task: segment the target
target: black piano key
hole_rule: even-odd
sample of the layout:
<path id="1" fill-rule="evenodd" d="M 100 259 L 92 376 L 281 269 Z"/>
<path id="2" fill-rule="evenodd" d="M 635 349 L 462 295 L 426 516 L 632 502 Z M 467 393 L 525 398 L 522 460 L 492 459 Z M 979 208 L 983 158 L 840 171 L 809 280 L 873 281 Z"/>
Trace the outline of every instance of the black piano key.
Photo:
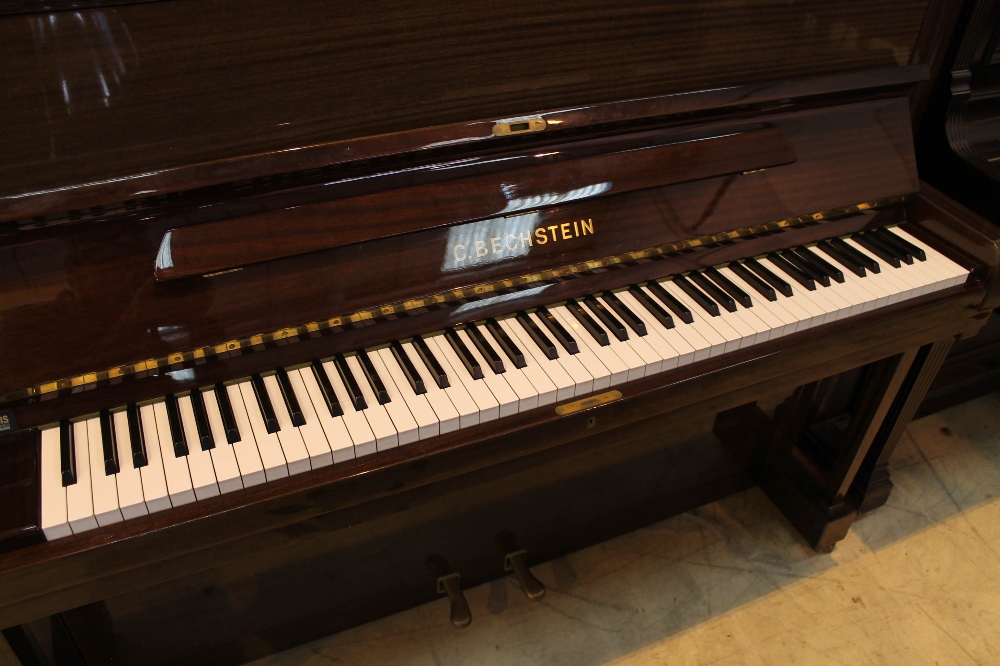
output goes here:
<path id="1" fill-rule="evenodd" d="M 276 370 L 276 378 L 293 426 L 297 427 L 301 427 L 305 425 L 305 419 L 287 374 L 284 368 L 280 368 Z"/>
<path id="2" fill-rule="evenodd" d="M 815 281 L 808 275 L 797 268 L 777 254 L 773 254 L 768 256 L 771 263 L 808 290 L 816 290 Z"/>
<path id="3" fill-rule="evenodd" d="M 101 429 L 102 447 L 103 451 L 105 472 L 108 475 L 118 474 L 120 470 L 117 447 L 115 441 L 114 425 L 109 410 L 106 409 L 101 411 L 99 417 Z"/>
<path id="4" fill-rule="evenodd" d="M 604 301 L 639 337 L 647 335 L 645 323 L 633 312 L 612 292 L 606 291 L 602 296 Z"/>
<path id="5" fill-rule="evenodd" d="M 502 359 L 490 343 L 476 324 L 470 322 L 465 329 L 473 343 L 485 360 L 487 364 L 495 374 L 501 374 L 505 372 L 505 368 Z"/>
<path id="6" fill-rule="evenodd" d="M 885 227 L 878 230 L 885 236 L 890 238 L 898 245 L 904 248 L 914 257 L 921 261 L 926 261 L 926 255 L 925 251 L 907 240 L 889 228 Z"/>
<path id="7" fill-rule="evenodd" d="M 73 434 L 73 424 L 65 419 L 60 422 L 60 462 L 62 483 L 63 487 L 73 485 L 77 482 L 76 459 L 75 445 Z"/>
<path id="8" fill-rule="evenodd" d="M 851 235 L 851 239 L 860 245 L 866 250 L 888 264 L 895 268 L 899 268 L 901 264 L 900 260 L 891 252 L 885 249 L 881 244 L 861 233 Z"/>
<path id="9" fill-rule="evenodd" d="M 397 363 L 415 394 L 420 395 L 426 393 L 426 388 L 422 378 L 403 347 L 398 341 L 393 341 L 390 345 L 390 349 Z"/>
<path id="10" fill-rule="evenodd" d="M 319 360 L 313 360 L 311 364 L 311 369 L 319 387 L 324 401 L 331 416 L 335 417 L 343 415 L 343 411 L 336 394 L 323 365 Z"/>
<path id="11" fill-rule="evenodd" d="M 446 373 L 423 339 L 416 335 L 412 340 L 412 344 L 424 363 L 438 387 L 443 389 L 450 387 L 450 381 Z"/>
<path id="12" fill-rule="evenodd" d="M 678 299 L 671 294 L 656 281 L 649 281 L 646 286 L 649 291 L 653 294 L 677 316 L 683 322 L 689 324 L 693 323 L 693 313 Z"/>
<path id="13" fill-rule="evenodd" d="M 272 405 L 262 378 L 258 373 L 251 376 L 251 383 L 256 399 L 259 408 L 263 417 L 265 428 L 268 433 L 276 433 L 280 431 L 280 426 L 278 422 Z"/>
<path id="14" fill-rule="evenodd" d="M 474 379 L 483 379 L 484 376 L 482 368 L 478 361 L 471 352 L 454 329 L 449 328 L 445 330 L 445 337 L 467 370 Z"/>
<path id="15" fill-rule="evenodd" d="M 516 318 L 519 323 L 529 336 L 539 347 L 548 359 L 553 360 L 558 359 L 558 351 L 555 345 L 528 314 L 523 311 L 517 313 Z"/>
<path id="16" fill-rule="evenodd" d="M 201 393 L 198 389 L 193 389 L 190 394 L 190 398 L 200 445 L 202 450 L 207 451 L 214 448 L 215 444 Z"/>
<path id="17" fill-rule="evenodd" d="M 704 274 L 731 297 L 745 308 L 749 308 L 753 307 L 753 302 L 748 294 L 714 267 L 705 269 Z"/>
<path id="18" fill-rule="evenodd" d="M 379 404 L 386 404 L 392 401 L 386 389 L 384 384 L 371 361 L 366 351 L 360 350 L 355 353 L 362 368 L 362 370 Z"/>
<path id="19" fill-rule="evenodd" d="M 187 456 L 189 452 L 187 443 L 181 423 L 176 397 L 170 394 L 165 397 L 165 407 L 167 414 L 170 433 L 175 456 L 181 457 Z"/>
<path id="20" fill-rule="evenodd" d="M 825 287 L 829 287 L 831 283 L 829 277 L 824 273 L 798 254 L 790 249 L 785 249 L 780 252 L 780 256 L 801 272 L 816 282 L 818 282 Z"/>
<path id="21" fill-rule="evenodd" d="M 363 394 L 346 360 L 342 354 L 337 354 L 333 359 L 334 364 L 348 393 L 350 399 L 356 411 L 361 411 L 368 408 Z"/>
<path id="22" fill-rule="evenodd" d="M 571 299 L 566 304 L 567 309 L 578 321 L 585 330 L 602 346 L 608 346 L 610 343 L 607 333 L 600 326 L 588 313 L 579 302 Z"/>
<path id="23" fill-rule="evenodd" d="M 215 384 L 214 390 L 220 412 L 221 418 L 225 431 L 227 441 L 231 444 L 241 441 L 241 434 L 238 429 L 226 387 L 222 383 Z"/>
<path id="24" fill-rule="evenodd" d="M 126 415 L 130 433 L 130 448 L 132 456 L 133 467 L 138 468 L 148 465 L 148 459 L 142 427 L 139 409 L 135 403 L 126 406 Z"/>
<path id="25" fill-rule="evenodd" d="M 845 279 L 842 271 L 825 260 L 818 253 L 807 247 L 800 247 L 795 250 L 796 254 L 800 256 L 815 268 L 822 271 L 825 275 L 839 283 L 844 283 Z"/>
<path id="26" fill-rule="evenodd" d="M 536 314 L 552 335 L 571 355 L 579 353 L 579 347 L 577 342 L 559 319 L 549 312 L 543 307 L 536 308 Z"/>
<path id="27" fill-rule="evenodd" d="M 914 254 L 902 243 L 900 238 L 884 229 L 880 228 L 865 233 L 872 234 L 886 246 L 892 248 L 897 256 L 906 263 L 912 265 L 914 258 Z"/>
<path id="28" fill-rule="evenodd" d="M 822 241 L 816 244 L 820 250 L 832 259 L 852 272 L 859 277 L 866 277 L 867 274 L 865 266 L 826 241 Z"/>
<path id="29" fill-rule="evenodd" d="M 787 297 L 791 297 L 793 293 L 790 285 L 764 265 L 760 264 L 756 259 L 750 258 L 743 261 L 743 265 L 748 268 L 778 292 Z"/>
<path id="30" fill-rule="evenodd" d="M 840 238 L 832 238 L 827 241 L 832 247 L 840 251 L 841 253 L 857 262 L 871 272 L 876 274 L 880 272 L 880 267 L 878 262 L 845 242 Z"/>
<path id="31" fill-rule="evenodd" d="M 630 294 L 663 326 L 668 329 L 674 328 L 673 317 L 664 309 L 638 285 L 632 285 L 629 289 Z"/>
<path id="32" fill-rule="evenodd" d="M 584 301 L 590 309 L 613 335 L 622 342 L 628 340 L 628 333 L 625 327 L 610 311 L 602 302 L 591 295 L 584 297 Z"/>
<path id="33" fill-rule="evenodd" d="M 700 272 L 695 271 L 690 273 L 686 276 L 706 294 L 710 298 L 730 312 L 737 312 L 736 301 Z"/>
<path id="34" fill-rule="evenodd" d="M 516 368 L 521 368 L 526 367 L 527 363 L 523 354 L 498 321 L 490 317 L 486 322 L 486 327 L 492 335 L 493 338 Z"/>
<path id="35" fill-rule="evenodd" d="M 777 301 L 777 296 L 775 290 L 755 274 L 739 263 L 734 262 L 729 265 L 730 270 L 737 275 L 761 295 L 769 301 Z"/>
<path id="36" fill-rule="evenodd" d="M 716 302 L 703 293 L 692 283 L 681 276 L 676 276 L 673 280 L 674 284 L 680 288 L 694 300 L 696 304 L 712 316 L 720 316 L 720 311 Z"/>

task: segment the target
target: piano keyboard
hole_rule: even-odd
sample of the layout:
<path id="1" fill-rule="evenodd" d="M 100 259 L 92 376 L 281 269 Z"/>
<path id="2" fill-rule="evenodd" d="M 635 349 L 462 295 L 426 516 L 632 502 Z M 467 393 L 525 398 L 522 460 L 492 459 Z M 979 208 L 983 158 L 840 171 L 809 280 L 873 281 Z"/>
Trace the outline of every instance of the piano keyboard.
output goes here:
<path id="1" fill-rule="evenodd" d="M 104 412 L 96 416 L 41 430 L 42 529 L 51 540 L 381 451 L 572 398 L 964 283 L 969 272 L 900 228 L 882 228 L 699 271 L 617 289 L 367 349 L 296 367 Z"/>

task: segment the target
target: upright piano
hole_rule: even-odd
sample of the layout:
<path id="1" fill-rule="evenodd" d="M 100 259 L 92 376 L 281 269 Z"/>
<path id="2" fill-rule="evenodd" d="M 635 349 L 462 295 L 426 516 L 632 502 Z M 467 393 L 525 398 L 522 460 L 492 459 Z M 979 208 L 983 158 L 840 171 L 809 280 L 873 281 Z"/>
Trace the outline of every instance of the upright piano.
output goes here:
<path id="1" fill-rule="evenodd" d="M 859 514 L 884 504 L 891 488 L 887 460 L 955 339 L 974 335 L 1000 300 L 998 229 L 918 179 L 911 126 L 943 57 L 955 3 L 921 0 L 696 2 L 411 3 L 127 2 L 0 3 L 4 54 L 0 183 L 0 620 L 9 649 L 26 663 L 235 664 L 446 595 L 456 627 L 474 621 L 462 588 L 512 575 L 531 600 L 546 594 L 531 565 L 758 485 L 810 547 L 829 552 Z"/>

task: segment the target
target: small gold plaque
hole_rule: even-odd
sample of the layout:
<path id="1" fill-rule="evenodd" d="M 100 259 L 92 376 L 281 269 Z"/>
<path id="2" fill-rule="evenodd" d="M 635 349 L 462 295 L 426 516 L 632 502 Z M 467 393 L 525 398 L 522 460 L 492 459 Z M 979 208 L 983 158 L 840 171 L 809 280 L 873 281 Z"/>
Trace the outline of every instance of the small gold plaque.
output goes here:
<path id="1" fill-rule="evenodd" d="M 593 396 L 557 406 L 555 410 L 558 415 L 563 416 L 571 414 L 587 409 L 612 402 L 621 398 L 623 394 L 617 390 L 613 390 Z"/>
<path id="2" fill-rule="evenodd" d="M 494 125 L 493 132 L 494 136 L 507 136 L 540 131 L 546 129 L 547 123 L 543 118 L 533 118 L 503 122 L 499 122 Z"/>

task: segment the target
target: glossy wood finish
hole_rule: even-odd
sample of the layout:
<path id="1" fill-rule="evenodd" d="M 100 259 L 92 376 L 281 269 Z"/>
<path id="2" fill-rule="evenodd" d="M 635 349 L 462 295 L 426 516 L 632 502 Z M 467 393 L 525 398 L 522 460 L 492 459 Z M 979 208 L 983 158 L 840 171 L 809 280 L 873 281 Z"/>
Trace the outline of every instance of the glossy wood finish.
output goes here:
<path id="1" fill-rule="evenodd" d="M 894 96 L 821 108 L 790 110 L 767 115 L 767 123 L 782 131 L 795 152 L 796 162 L 746 175 L 729 175 L 548 206 L 533 213 L 435 229 L 268 262 L 216 277 L 156 282 L 152 270 L 163 234 L 178 225 L 176 217 L 95 222 L 28 230 L 0 240 L 0 297 L 12 303 L 0 334 L 0 345 L 17 347 L 22 352 L 0 368 L 0 393 L 47 381 L 305 323 L 422 295 L 690 238 L 914 192 L 919 188 L 914 167 L 906 98 Z M 518 240 L 517 249 L 458 263 L 453 245 L 521 233 L 581 219 L 593 220 L 595 234 L 528 245 Z M 691 130 L 713 134 L 745 127 L 746 121 L 696 122 Z M 614 180 L 614 173 L 579 181 L 580 188 Z M 68 345 L 62 326 L 73 321 L 73 343 Z M 433 219 L 434 209 L 419 213 L 422 219 Z M 461 193 L 461 179 L 450 183 Z"/>
<path id="2" fill-rule="evenodd" d="M 369 180 L 370 194 L 169 230 L 160 242 L 154 274 L 158 281 L 195 276 L 301 254 L 502 215 L 508 216 L 568 200 L 605 196 L 784 165 L 795 162 L 794 150 L 780 128 L 760 127 L 743 130 L 727 128 L 719 135 L 682 131 L 635 134 L 616 139 L 543 147 L 497 159 L 438 164 Z M 382 180 L 400 180 L 400 174 L 413 186 L 392 188 Z M 426 183 L 426 175 L 450 178 Z M 589 157 L 577 156 L 585 152 L 597 152 Z M 503 169 L 492 173 L 478 173 L 488 169 Z M 337 183 L 325 187 L 335 193 Z M 358 187 L 354 179 L 345 185 Z"/>
<path id="3" fill-rule="evenodd" d="M 21 218 L 40 211 L 84 207 L 327 164 L 351 144 L 337 145 L 320 158 L 282 151 L 432 126 L 464 123 L 477 118 L 496 119 L 628 99 L 905 64 L 914 46 L 926 7 L 926 0 L 893 0 L 880 3 L 758 0 L 748 5 L 641 2 L 613 8 L 602 2 L 556 2 L 538 6 L 526 14 L 489 2 L 452 3 L 447 6 L 401 1 L 349 10 L 314 0 L 279 9 L 265 0 L 243 3 L 237 18 L 227 3 L 217 0 L 130 5 L 68 14 L 5 17 L 0 23 L 0 34 L 10 56 L 0 84 L 6 92 L 0 110 L 8 125 L 0 149 L 7 157 L 0 171 L 0 192 Z M 453 141 L 485 136 L 482 128 L 452 137 Z M 102 194 L 77 198 L 78 189 Z"/>

